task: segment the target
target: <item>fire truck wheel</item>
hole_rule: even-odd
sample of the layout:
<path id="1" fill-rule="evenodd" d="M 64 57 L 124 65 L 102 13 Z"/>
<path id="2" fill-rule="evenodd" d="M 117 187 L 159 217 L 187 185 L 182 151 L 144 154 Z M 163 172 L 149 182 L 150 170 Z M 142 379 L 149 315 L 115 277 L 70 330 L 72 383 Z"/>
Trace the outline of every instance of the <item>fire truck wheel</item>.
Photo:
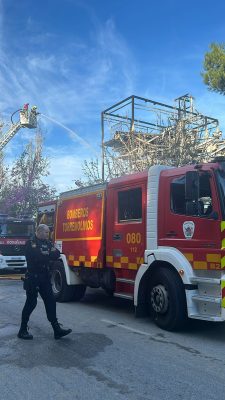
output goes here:
<path id="1" fill-rule="evenodd" d="M 54 297 L 55 297 L 56 301 L 60 302 L 77 301 L 81 300 L 84 295 L 86 290 L 86 286 L 84 285 L 68 285 L 66 281 L 66 278 L 64 269 L 63 265 L 59 262 L 54 264 L 54 268 L 52 269 L 51 280 Z"/>
<path id="2" fill-rule="evenodd" d="M 160 267 L 157 271 L 155 271 L 150 281 L 150 289 L 148 297 L 148 303 L 151 314 L 155 322 L 160 328 L 171 331 L 181 329 L 185 324 L 187 320 L 186 300 L 184 287 L 182 282 L 176 272 L 168 268 L 164 267 Z"/>

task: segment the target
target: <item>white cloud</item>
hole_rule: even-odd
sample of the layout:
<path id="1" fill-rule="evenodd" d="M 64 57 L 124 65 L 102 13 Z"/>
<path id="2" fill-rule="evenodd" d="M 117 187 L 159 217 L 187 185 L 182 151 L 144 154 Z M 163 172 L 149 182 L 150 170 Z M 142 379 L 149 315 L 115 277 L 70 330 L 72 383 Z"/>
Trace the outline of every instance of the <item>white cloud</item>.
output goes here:
<path id="1" fill-rule="evenodd" d="M 118 33 L 112 20 L 107 20 L 104 26 L 96 25 L 94 37 L 90 43 L 80 38 L 74 39 L 52 53 L 50 49 L 41 47 L 34 53 L 27 54 L 25 58 L 17 54 L 9 59 L 6 52 L 1 60 L 0 73 L 0 84 L 4 97 L 0 103 L 0 107 L 4 111 L 15 105 L 16 107 L 26 101 L 36 103 L 43 112 L 53 117 L 59 116 L 60 122 L 72 124 L 83 118 L 93 119 L 93 113 L 96 119 L 100 117 L 100 111 L 125 94 L 132 92 L 135 73 L 134 61 L 126 43 Z M 51 36 L 47 31 L 45 37 Z M 31 30 L 31 41 L 33 36 Z M 38 35 L 34 33 L 34 38 Z M 16 96 L 11 95 L 16 92 Z"/>
<path id="2" fill-rule="evenodd" d="M 42 56 L 33 56 L 26 57 L 27 66 L 29 70 L 33 73 L 34 73 L 40 70 L 46 70 L 44 71 L 54 72 L 55 68 L 55 64 L 56 60 L 55 61 L 55 56 L 51 55 L 48 57 L 42 55 Z"/>
<path id="3" fill-rule="evenodd" d="M 84 160 L 95 156 L 100 153 L 101 134 L 100 129 L 100 112 L 133 91 L 133 78 L 136 74 L 135 63 L 126 43 L 117 31 L 112 19 L 101 25 L 92 13 L 90 29 L 93 33 L 91 41 L 77 37 L 66 43 L 63 48 L 58 47 L 53 53 L 50 47 L 46 47 L 52 40 L 57 41 L 57 36 L 50 32 L 41 32 L 41 24 L 28 17 L 27 26 L 29 33 L 29 42 L 34 45 L 33 49 L 26 55 L 18 53 L 11 57 L 7 51 L 2 52 L 0 67 L 0 82 L 1 92 L 5 94 L 0 99 L 0 109 L 9 119 L 11 113 L 27 102 L 38 106 L 39 111 L 61 124 L 61 130 L 51 121 L 41 117 L 41 126 L 45 130 L 44 153 L 50 158 L 50 176 L 46 178 L 48 182 L 54 185 L 59 192 L 73 185 L 72 180 L 82 178 L 81 166 Z M 22 130 L 9 142 L 5 149 L 6 163 L 11 164 L 14 158 L 19 156 L 30 138 L 34 138 L 35 131 Z M 6 50 L 11 44 L 4 38 Z M 57 142 L 55 151 L 49 149 Z M 56 132 L 60 137 L 55 138 Z M 62 126 L 65 125 L 67 132 Z"/>
<path id="4" fill-rule="evenodd" d="M 53 148 L 47 148 L 47 153 L 49 154 L 50 166 L 50 170 L 49 168 L 50 175 L 44 179 L 44 181 L 54 187 L 57 191 L 59 193 L 76 187 L 74 181 L 84 177 L 82 169 L 82 165 L 84 160 L 82 156 L 77 155 L 76 148 L 71 148 L 70 152 L 64 149 L 56 150 Z"/>

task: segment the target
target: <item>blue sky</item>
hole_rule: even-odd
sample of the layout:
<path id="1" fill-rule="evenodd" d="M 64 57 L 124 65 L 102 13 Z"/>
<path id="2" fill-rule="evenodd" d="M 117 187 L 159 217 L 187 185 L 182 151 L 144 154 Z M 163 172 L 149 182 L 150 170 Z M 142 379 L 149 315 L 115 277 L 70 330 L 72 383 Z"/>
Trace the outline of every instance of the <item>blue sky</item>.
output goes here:
<path id="1" fill-rule="evenodd" d="M 113 104 L 133 94 L 173 105 L 173 99 L 190 92 L 195 98 L 197 110 L 220 120 L 221 128 L 225 132 L 224 97 L 208 91 L 200 76 L 204 55 L 211 42 L 225 42 L 225 5 L 224 1 L 192 0 L 186 2 L 174 1 L 130 0 L 48 0 L 30 1 L 0 0 L 0 115 L 8 122 L 12 113 L 27 102 L 38 106 L 39 111 L 65 125 L 90 144 L 89 148 L 83 145 L 76 135 L 67 131 L 43 117 L 40 121 L 45 136 L 44 151 L 51 161 L 49 181 L 60 191 L 73 186 L 73 180 L 82 177 L 81 165 L 83 161 L 100 153 L 101 128 L 100 121 L 100 112 Z M 9 164 L 22 150 L 33 133 L 27 129 L 18 133 L 5 148 L 5 159 Z"/>

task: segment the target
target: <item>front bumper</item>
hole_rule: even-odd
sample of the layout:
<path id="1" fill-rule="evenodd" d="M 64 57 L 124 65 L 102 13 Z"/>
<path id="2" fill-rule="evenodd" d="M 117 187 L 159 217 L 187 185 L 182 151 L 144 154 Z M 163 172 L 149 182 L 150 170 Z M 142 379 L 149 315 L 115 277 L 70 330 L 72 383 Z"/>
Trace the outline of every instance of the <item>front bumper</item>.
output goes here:
<path id="1" fill-rule="evenodd" d="M 0 255 L 0 270 L 3 269 L 15 270 L 20 269 L 26 269 L 27 267 L 25 256 L 4 256 Z"/>

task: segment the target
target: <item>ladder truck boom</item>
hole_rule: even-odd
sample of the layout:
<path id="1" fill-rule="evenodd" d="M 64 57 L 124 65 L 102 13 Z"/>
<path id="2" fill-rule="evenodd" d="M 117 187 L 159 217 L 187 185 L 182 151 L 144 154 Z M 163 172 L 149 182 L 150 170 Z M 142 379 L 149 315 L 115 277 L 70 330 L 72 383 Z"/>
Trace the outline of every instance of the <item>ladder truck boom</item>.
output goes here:
<path id="1" fill-rule="evenodd" d="M 24 104 L 23 109 L 17 110 L 20 114 L 20 118 L 18 122 L 14 124 L 12 120 L 12 124 L 7 132 L 3 133 L 0 137 L 0 152 L 6 145 L 15 135 L 21 128 L 26 128 L 33 129 L 37 127 L 37 107 L 33 106 L 29 112 L 28 104 Z"/>
<path id="2" fill-rule="evenodd" d="M 0 152 L 10 140 L 18 131 L 21 127 L 20 121 L 12 126 L 10 128 L 7 132 L 3 134 L 0 140 Z"/>

